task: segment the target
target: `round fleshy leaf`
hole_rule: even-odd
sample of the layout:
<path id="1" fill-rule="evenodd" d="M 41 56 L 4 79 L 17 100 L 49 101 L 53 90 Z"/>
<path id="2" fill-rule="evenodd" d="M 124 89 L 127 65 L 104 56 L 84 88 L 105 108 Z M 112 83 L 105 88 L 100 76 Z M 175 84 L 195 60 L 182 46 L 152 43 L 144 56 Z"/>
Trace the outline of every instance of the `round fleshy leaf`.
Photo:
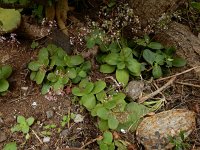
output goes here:
<path id="1" fill-rule="evenodd" d="M 45 77 L 46 73 L 46 71 L 44 70 L 39 70 L 36 75 L 35 78 L 35 80 L 37 84 L 41 84 L 43 81 Z"/>
<path id="2" fill-rule="evenodd" d="M 100 72 L 105 73 L 110 73 L 114 72 L 116 67 L 115 66 L 107 65 L 109 64 L 104 64 L 100 66 Z"/>
<path id="3" fill-rule="evenodd" d="M 5 33 L 9 33 L 13 31 L 18 28 L 21 22 L 21 15 L 19 11 L 14 9 L 6 9 L 0 8 L 0 35 L 4 34 Z"/>
<path id="4" fill-rule="evenodd" d="M 108 120 L 108 124 L 109 128 L 114 130 L 117 129 L 118 125 L 119 125 L 119 121 L 117 120 L 115 116 L 111 115 L 112 116 L 109 116 Z"/>
<path id="5" fill-rule="evenodd" d="M 87 95 L 83 95 L 85 96 L 81 97 L 81 99 L 80 103 L 84 106 L 86 107 L 86 109 L 90 111 L 91 110 L 96 106 L 96 99 L 94 95 L 93 94 L 89 94 Z"/>
<path id="6" fill-rule="evenodd" d="M 12 67 L 8 65 L 4 65 L 6 66 L 2 66 L 0 69 L 0 79 L 4 78 L 5 79 L 6 79 L 11 75 L 12 71 Z"/>
<path id="7" fill-rule="evenodd" d="M 109 110 L 103 107 L 101 107 L 97 109 L 97 116 L 101 118 L 102 119 L 107 120 L 108 119 L 109 111 Z"/>
<path id="8" fill-rule="evenodd" d="M 42 65 L 38 62 L 36 61 L 32 61 L 28 64 L 28 68 L 32 71 L 38 71 L 41 66 Z"/>
<path id="9" fill-rule="evenodd" d="M 129 80 L 129 72 L 125 69 L 119 70 L 121 69 L 117 69 L 116 72 L 116 78 L 119 83 L 120 83 L 125 87 L 127 84 Z"/>
<path id="10" fill-rule="evenodd" d="M 100 80 L 98 81 L 97 81 L 94 83 L 94 87 L 92 91 L 92 94 L 96 94 L 100 92 L 106 87 L 106 83 L 104 81 Z"/>
<path id="11" fill-rule="evenodd" d="M 3 92 L 8 90 L 9 86 L 9 85 L 8 81 L 4 79 L 0 79 L 0 92 Z"/>
<path id="12" fill-rule="evenodd" d="M 31 126 L 34 122 L 34 118 L 33 117 L 29 117 L 26 121 L 29 126 Z"/>

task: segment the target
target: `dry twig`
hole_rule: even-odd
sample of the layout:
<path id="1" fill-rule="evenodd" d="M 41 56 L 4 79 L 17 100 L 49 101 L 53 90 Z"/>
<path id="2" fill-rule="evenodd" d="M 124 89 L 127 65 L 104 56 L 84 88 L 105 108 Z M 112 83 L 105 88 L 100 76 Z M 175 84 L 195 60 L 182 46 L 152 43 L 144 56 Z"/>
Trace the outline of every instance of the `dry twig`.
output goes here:
<path id="1" fill-rule="evenodd" d="M 33 134 L 34 134 L 41 144 L 43 144 L 43 142 L 34 130 L 32 129 Z"/>
<path id="2" fill-rule="evenodd" d="M 194 87 L 199 88 L 200 88 L 200 85 L 190 84 L 192 83 L 179 82 L 174 82 L 178 84 Z"/>
<path id="3" fill-rule="evenodd" d="M 172 77 L 167 83 L 160 88 L 148 95 L 140 98 L 138 101 L 139 103 L 143 103 L 144 102 L 148 99 L 153 97 L 158 94 L 165 89 L 170 85 L 173 83 L 176 78 L 177 77 Z"/>
<path id="4" fill-rule="evenodd" d="M 178 73 L 174 75 L 163 78 L 158 79 L 155 81 L 160 81 L 168 79 L 173 77 L 177 77 L 178 76 L 189 72 L 200 67 L 200 66 L 196 66 L 196 67 L 191 68 L 182 72 Z"/>

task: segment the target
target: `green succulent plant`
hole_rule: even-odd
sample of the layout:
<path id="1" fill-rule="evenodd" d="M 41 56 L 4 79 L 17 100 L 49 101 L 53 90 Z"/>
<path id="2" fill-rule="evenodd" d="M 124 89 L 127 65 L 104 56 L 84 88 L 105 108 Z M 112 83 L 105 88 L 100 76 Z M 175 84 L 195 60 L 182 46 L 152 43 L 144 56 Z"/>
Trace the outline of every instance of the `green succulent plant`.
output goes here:
<path id="1" fill-rule="evenodd" d="M 65 86 L 71 81 L 73 83 L 79 83 L 82 79 L 86 78 L 88 72 L 91 68 L 91 63 L 88 61 L 84 61 L 83 56 L 79 55 L 68 56 L 64 50 L 52 44 L 51 44 L 44 48 L 40 49 L 37 60 L 32 61 L 28 64 L 28 68 L 32 71 L 31 72 L 30 78 L 38 84 L 42 84 L 42 94 L 45 94 L 51 89 L 56 92 L 62 91 Z"/>
<path id="2" fill-rule="evenodd" d="M 9 87 L 9 81 L 8 83 L 7 78 L 11 75 L 12 71 L 12 67 L 8 65 L 3 65 L 5 66 L 0 67 L 0 95 L 4 95 L 7 91 Z"/>
<path id="3" fill-rule="evenodd" d="M 8 9 L 0 8 L 0 35 L 4 34 L 5 33 L 9 33 L 13 31 L 18 28 L 21 22 L 21 15 L 19 11 L 14 9 Z"/>

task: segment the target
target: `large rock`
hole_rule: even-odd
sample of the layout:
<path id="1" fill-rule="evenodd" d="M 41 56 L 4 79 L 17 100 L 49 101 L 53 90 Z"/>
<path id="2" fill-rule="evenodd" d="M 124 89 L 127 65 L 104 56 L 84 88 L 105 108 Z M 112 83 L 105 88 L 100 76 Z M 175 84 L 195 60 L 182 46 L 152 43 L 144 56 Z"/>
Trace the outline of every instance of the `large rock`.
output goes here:
<path id="1" fill-rule="evenodd" d="M 165 111 L 149 117 L 144 118 L 142 122 L 139 125 L 136 132 L 138 141 L 143 144 L 146 150 L 164 150 L 169 149 L 173 147 L 173 145 L 169 143 L 169 141 L 168 137 L 170 136 L 175 137 L 179 136 L 180 131 L 184 131 L 186 137 L 194 130 L 196 126 L 195 117 L 195 113 L 191 111 L 189 111 L 185 109 L 175 109 L 173 110 Z"/>

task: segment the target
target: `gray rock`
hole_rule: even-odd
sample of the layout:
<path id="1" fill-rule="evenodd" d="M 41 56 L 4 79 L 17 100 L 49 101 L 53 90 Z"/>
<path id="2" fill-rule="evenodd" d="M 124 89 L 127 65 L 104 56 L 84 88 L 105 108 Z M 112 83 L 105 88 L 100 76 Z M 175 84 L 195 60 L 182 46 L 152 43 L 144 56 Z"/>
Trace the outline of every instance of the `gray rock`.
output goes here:
<path id="1" fill-rule="evenodd" d="M 62 131 L 60 135 L 64 137 L 68 136 L 70 133 L 68 129 L 66 129 Z"/>
<path id="2" fill-rule="evenodd" d="M 132 101 L 134 101 L 140 97 L 141 96 L 144 89 L 144 82 L 142 81 L 132 81 L 130 82 L 129 82 L 127 86 L 125 91 L 128 97 L 130 97 Z"/>
<path id="3" fill-rule="evenodd" d="M 54 113 L 52 110 L 50 110 L 46 112 L 47 119 L 49 119 L 53 117 Z"/>
<path id="4" fill-rule="evenodd" d="M 184 109 L 175 109 L 171 110 L 165 111 L 162 112 L 149 117 L 144 118 L 137 128 L 136 135 L 139 142 L 143 144 L 146 150 L 164 150 L 171 149 L 174 145 L 171 144 L 168 139 L 169 136 L 176 137 L 180 136 L 180 131 L 184 131 L 185 138 L 186 137 L 188 137 L 191 132 L 196 128 L 196 124 L 195 119 L 196 116 L 194 112 Z"/>
<path id="5" fill-rule="evenodd" d="M 7 138 L 6 133 L 0 130 L 0 142 L 2 142 L 6 140 Z"/>
<path id="6" fill-rule="evenodd" d="M 44 137 L 43 140 L 44 143 L 46 143 L 50 142 L 50 137 Z"/>

